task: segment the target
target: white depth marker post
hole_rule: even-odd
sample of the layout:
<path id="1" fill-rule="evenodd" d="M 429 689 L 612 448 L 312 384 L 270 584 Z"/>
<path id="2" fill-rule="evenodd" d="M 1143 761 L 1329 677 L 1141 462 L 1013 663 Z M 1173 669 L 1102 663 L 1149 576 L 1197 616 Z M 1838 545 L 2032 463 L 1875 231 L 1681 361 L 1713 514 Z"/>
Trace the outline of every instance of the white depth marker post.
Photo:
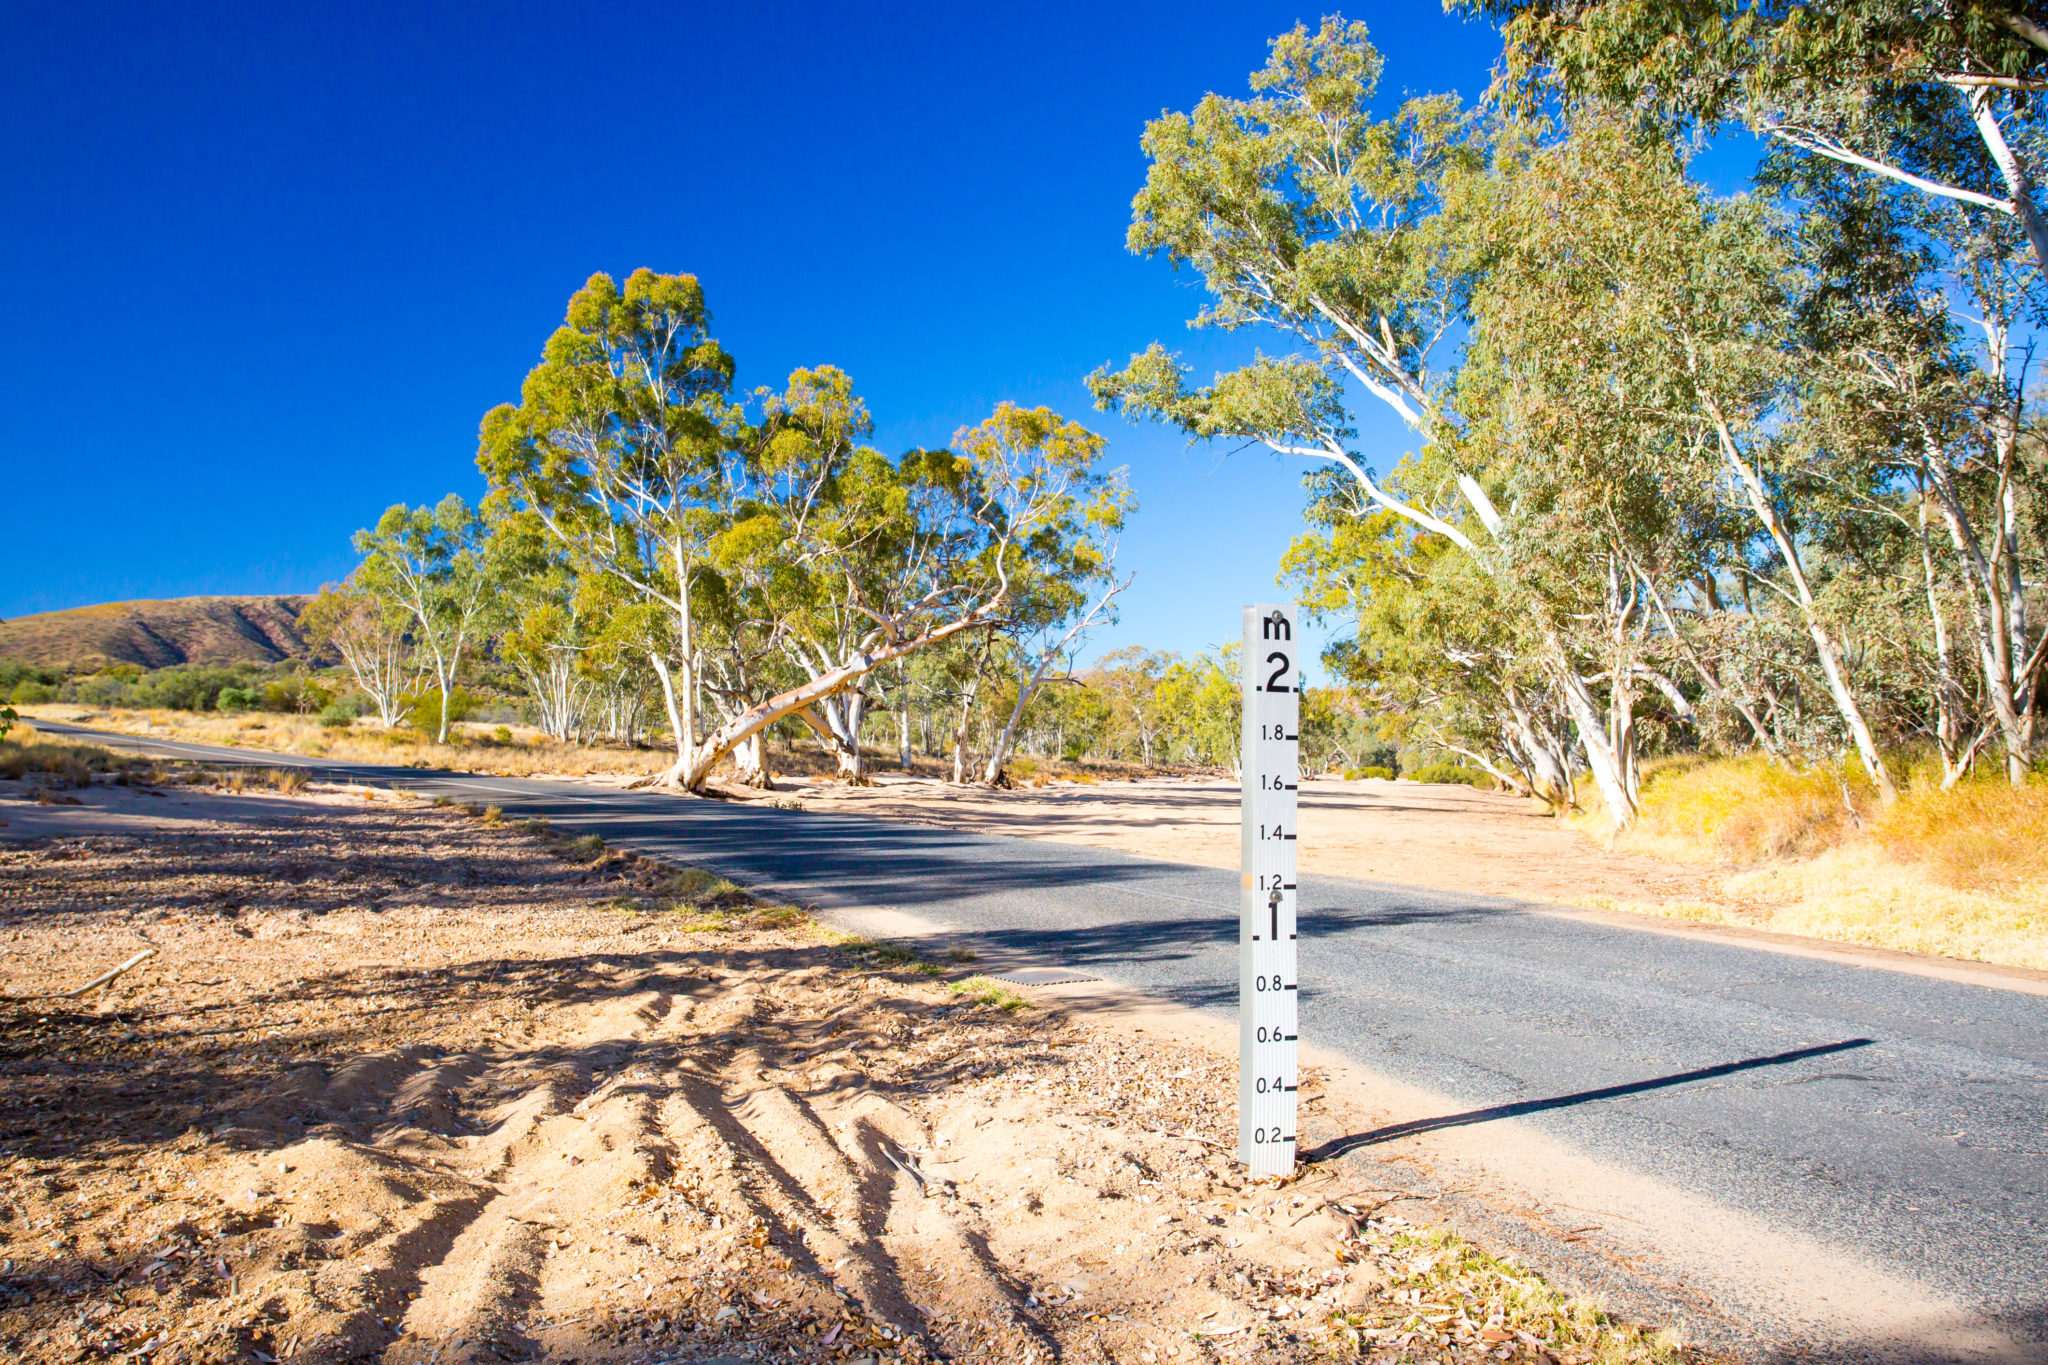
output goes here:
<path id="1" fill-rule="evenodd" d="M 1267 604 L 1244 607 L 1241 835 L 1239 1156 L 1254 1176 L 1291 1174 L 1295 1167 L 1297 1086 L 1296 840 L 1299 775 L 1297 665 L 1293 606 Z"/>

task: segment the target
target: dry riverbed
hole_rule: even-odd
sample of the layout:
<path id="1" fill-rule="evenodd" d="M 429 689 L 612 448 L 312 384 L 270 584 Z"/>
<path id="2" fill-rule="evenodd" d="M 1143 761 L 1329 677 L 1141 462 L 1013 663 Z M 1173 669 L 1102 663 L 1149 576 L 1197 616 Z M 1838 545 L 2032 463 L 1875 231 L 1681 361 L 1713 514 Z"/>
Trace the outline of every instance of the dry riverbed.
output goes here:
<path id="1" fill-rule="evenodd" d="M 69 818 L 0 848 L 0 1356 L 26 1362 L 384 1362 L 808 1360 L 1145 1361 L 1483 1358 L 1574 1362 L 1687 1358 L 1451 1237 L 1395 1218 L 1378 1195 L 1319 1171 L 1289 1183 L 1243 1181 L 1224 1148 L 1234 1124 L 1228 1059 L 1030 1004 L 952 964 L 853 940 L 720 882 L 528 827 L 376 793 L 152 790 L 133 772 L 126 787 L 70 789 L 80 806 L 28 806 L 35 783 L 0 783 L 0 814 Z M 104 989 L 60 996 L 147 947 L 157 953 Z"/>

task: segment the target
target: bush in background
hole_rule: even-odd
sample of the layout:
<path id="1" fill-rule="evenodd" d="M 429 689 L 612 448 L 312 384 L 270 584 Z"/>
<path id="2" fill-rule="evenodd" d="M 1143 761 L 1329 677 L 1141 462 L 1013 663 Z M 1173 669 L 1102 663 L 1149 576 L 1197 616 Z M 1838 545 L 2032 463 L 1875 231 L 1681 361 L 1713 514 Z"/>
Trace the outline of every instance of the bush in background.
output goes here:
<path id="1" fill-rule="evenodd" d="M 15 688 L 26 682 L 33 682 L 55 686 L 63 683 L 65 675 L 60 671 L 36 666 L 17 661 L 0 660 L 0 696 L 11 695 Z"/>
<path id="2" fill-rule="evenodd" d="M 1448 763 L 1436 763 L 1418 768 L 1407 774 L 1409 780 L 1423 783 L 1446 784 L 1459 784 L 1477 787 L 1494 785 L 1493 777 L 1481 770 Z"/>
<path id="3" fill-rule="evenodd" d="M 321 708 L 317 718 L 320 726 L 329 729 L 344 729 L 352 726 L 358 715 L 355 706 L 347 702 L 330 702 Z"/>
<path id="4" fill-rule="evenodd" d="M 441 700 L 438 690 L 425 690 L 405 697 L 401 700 L 412 709 L 405 722 L 426 737 L 433 738 L 441 731 Z M 447 722 L 452 725 L 469 718 L 478 710 L 479 699 L 467 690 L 458 687 L 450 690 Z"/>
<path id="5" fill-rule="evenodd" d="M 1394 781 L 1396 774 L 1392 768 L 1380 765 L 1370 765 L 1368 766 L 1346 769 L 1343 774 L 1344 780 L 1380 779 Z"/>
<path id="6" fill-rule="evenodd" d="M 264 699 L 261 690 L 253 687 L 231 687 L 221 688 L 214 700 L 215 708 L 223 712 L 237 712 L 257 709 Z"/>
<path id="7" fill-rule="evenodd" d="M 284 677 L 266 682 L 262 689 L 261 705 L 263 710 L 286 714 L 311 714 L 319 712 L 334 700 L 334 691 L 314 678 L 302 672 L 295 672 Z"/>

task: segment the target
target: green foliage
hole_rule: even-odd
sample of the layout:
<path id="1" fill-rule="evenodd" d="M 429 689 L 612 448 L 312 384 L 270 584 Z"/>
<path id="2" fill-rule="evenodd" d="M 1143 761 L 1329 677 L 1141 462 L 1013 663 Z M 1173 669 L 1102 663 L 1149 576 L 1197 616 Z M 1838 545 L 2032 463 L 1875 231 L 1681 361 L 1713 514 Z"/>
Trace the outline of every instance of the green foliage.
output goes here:
<path id="1" fill-rule="evenodd" d="M 301 671 L 295 671 L 283 677 L 266 681 L 261 690 L 260 707 L 267 711 L 288 714 L 309 714 L 318 712 L 333 700 L 333 689 Z"/>
<path id="2" fill-rule="evenodd" d="M 236 712 L 252 710 L 261 705 L 264 696 L 260 688 L 228 686 L 222 689 L 216 694 L 214 702 L 215 708 L 223 712 Z"/>
<path id="3" fill-rule="evenodd" d="M 26 681 L 55 686 L 64 682 L 66 675 L 60 670 L 28 664 L 21 661 L 0 659 L 0 696 L 11 695 L 14 689 Z"/>
<path id="4" fill-rule="evenodd" d="M 1241 739 L 1242 691 L 1238 646 L 1233 644 L 1214 654 L 1205 653 L 1186 661 L 1175 661 L 1165 668 L 1156 685 L 1155 700 L 1165 721 L 1161 749 L 1183 762 L 1214 766 L 1235 766 Z"/>
<path id="5" fill-rule="evenodd" d="M 424 738 L 446 738 L 446 727 L 466 719 L 474 713 L 481 703 L 481 699 L 466 689 L 455 687 L 449 692 L 447 711 L 444 718 L 441 695 L 438 690 L 429 690 L 408 694 L 400 700 L 408 714 L 408 724 Z"/>
<path id="6" fill-rule="evenodd" d="M 357 718 L 358 713 L 352 705 L 342 702 L 330 702 L 318 712 L 318 722 L 321 727 L 335 730 L 351 728 Z"/>
<path id="7" fill-rule="evenodd" d="M 1030 1007 L 1030 1002 L 1005 984 L 985 976 L 979 976 L 953 983 L 948 989 L 968 1005 L 992 1007 L 1007 1013 L 1013 1013 Z"/>
<path id="8" fill-rule="evenodd" d="M 1356 780 L 1371 779 L 1394 780 L 1396 776 L 1394 769 L 1384 766 L 1373 765 L 1346 769 L 1343 773 L 1344 780 Z"/>
<path id="9" fill-rule="evenodd" d="M 1493 778 L 1481 770 L 1448 763 L 1435 763 L 1417 769 L 1406 775 L 1408 779 L 1419 783 L 1454 784 L 1491 788 L 1494 784 Z M 1385 770 L 1379 770 L 1372 775 L 1377 775 Z"/>
<path id="10" fill-rule="evenodd" d="M 42 704 L 56 701 L 60 694 L 58 688 L 52 684 L 31 680 L 24 680 L 14 686 L 8 696 L 8 701 L 16 705 Z"/>
<path id="11" fill-rule="evenodd" d="M 145 708 L 162 708 L 198 712 L 216 709 L 217 700 L 224 689 L 248 690 L 257 676 L 254 669 L 241 670 L 210 666 L 181 666 L 152 671 L 133 684 L 124 704 Z"/>
<path id="12" fill-rule="evenodd" d="M 19 721 L 19 714 L 12 706 L 0 705 L 0 741 L 4 741 L 10 731 Z"/>

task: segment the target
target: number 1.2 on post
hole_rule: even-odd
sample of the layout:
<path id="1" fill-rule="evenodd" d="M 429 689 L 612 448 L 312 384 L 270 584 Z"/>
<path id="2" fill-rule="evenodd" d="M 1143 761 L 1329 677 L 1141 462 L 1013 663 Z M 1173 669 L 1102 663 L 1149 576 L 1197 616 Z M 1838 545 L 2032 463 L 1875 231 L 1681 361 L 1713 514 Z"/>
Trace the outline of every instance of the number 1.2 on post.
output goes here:
<path id="1" fill-rule="evenodd" d="M 1240 961 L 1240 1039 L 1239 1156 L 1253 1175 L 1289 1174 L 1295 1166 L 1297 1078 L 1296 843 L 1298 794 L 1299 665 L 1292 606 L 1268 604 L 1244 608 Z"/>

